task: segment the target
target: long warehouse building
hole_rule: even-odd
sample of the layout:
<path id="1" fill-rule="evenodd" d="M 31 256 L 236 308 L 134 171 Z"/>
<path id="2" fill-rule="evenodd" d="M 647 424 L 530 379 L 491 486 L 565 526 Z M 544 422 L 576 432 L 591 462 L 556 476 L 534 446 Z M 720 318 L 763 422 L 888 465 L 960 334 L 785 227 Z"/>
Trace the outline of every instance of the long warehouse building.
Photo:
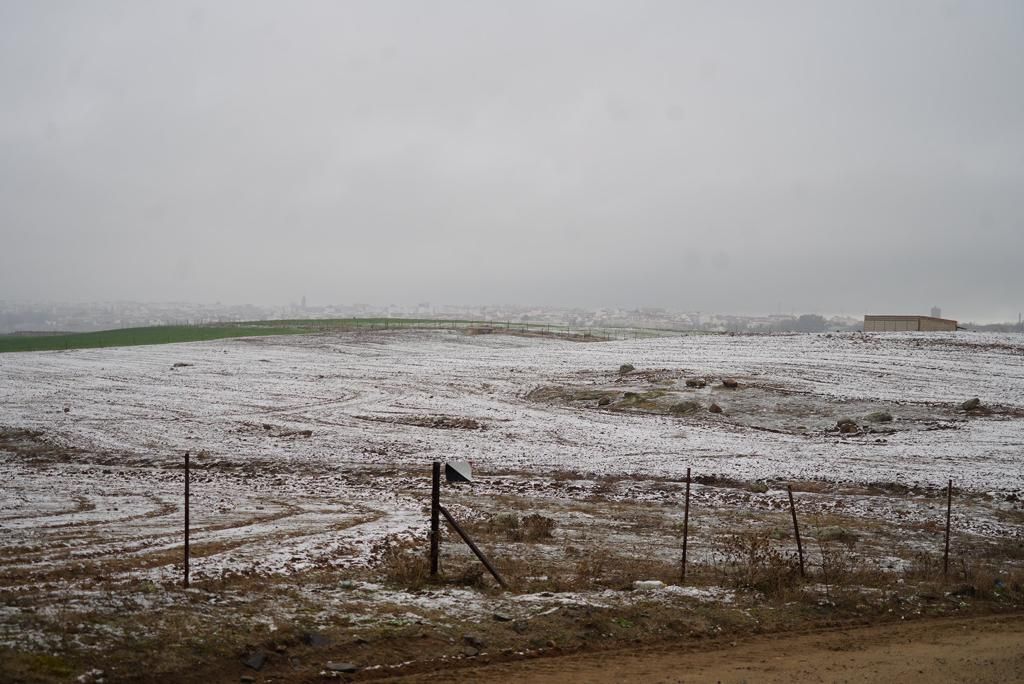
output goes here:
<path id="1" fill-rule="evenodd" d="M 904 315 L 865 315 L 864 322 L 864 332 L 896 332 L 919 331 L 957 331 L 957 321 L 953 320 L 928 316 Z"/>

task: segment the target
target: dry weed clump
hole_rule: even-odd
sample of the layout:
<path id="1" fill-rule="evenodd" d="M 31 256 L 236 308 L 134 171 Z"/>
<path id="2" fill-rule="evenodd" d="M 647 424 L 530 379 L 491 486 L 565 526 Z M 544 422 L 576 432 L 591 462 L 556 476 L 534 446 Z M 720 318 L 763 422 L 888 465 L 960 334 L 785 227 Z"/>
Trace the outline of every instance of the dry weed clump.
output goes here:
<path id="1" fill-rule="evenodd" d="M 853 553 L 854 537 L 843 535 L 819 535 L 817 541 L 820 554 L 820 578 L 829 599 L 835 601 L 838 596 L 852 592 L 858 597 L 865 587 L 882 587 L 887 585 L 893 580 L 885 572 L 859 554 Z M 842 543 L 833 543 L 831 539 L 840 539 Z"/>
<path id="2" fill-rule="evenodd" d="M 585 549 L 574 547 L 566 551 L 572 560 L 565 582 L 570 590 L 606 589 L 625 590 L 632 589 L 634 582 L 642 580 L 660 580 L 668 584 L 678 580 L 679 568 L 676 564 L 636 553 L 623 555 L 608 547 L 591 546 Z"/>
<path id="3" fill-rule="evenodd" d="M 557 521 L 549 517 L 534 513 L 527 514 L 521 517 L 515 512 L 505 512 L 496 514 L 481 524 L 475 526 L 476 530 L 512 542 L 535 542 L 552 538 Z"/>
<path id="4" fill-rule="evenodd" d="M 412 591 L 422 589 L 428 585 L 437 583 L 483 589 L 488 586 L 485 570 L 476 558 L 454 557 L 442 557 L 442 565 L 439 577 L 431 578 L 429 571 L 429 558 L 422 548 L 391 546 L 383 553 L 380 571 L 387 583 Z"/>
<path id="5" fill-rule="evenodd" d="M 720 550 L 723 561 L 719 566 L 722 583 L 733 588 L 759 591 L 767 595 L 774 596 L 785 594 L 795 588 L 800 580 L 798 559 L 795 553 L 785 553 L 775 547 L 770 536 L 764 532 L 743 532 L 722 537 Z"/>
<path id="6" fill-rule="evenodd" d="M 415 548 L 399 546 L 388 546 L 382 556 L 381 570 L 386 580 L 390 583 L 413 590 L 421 588 L 430 581 L 428 556 L 422 552 L 422 548 Z"/>
<path id="7" fill-rule="evenodd" d="M 567 546 L 559 559 L 518 554 L 502 554 L 494 561 L 507 581 L 519 592 L 579 592 L 608 589 L 621 590 L 632 590 L 634 583 L 639 580 L 660 580 L 667 584 L 678 582 L 679 564 L 645 556 L 637 548 L 626 554 L 620 554 L 615 548 L 602 545 L 585 546 Z"/>
<path id="8" fill-rule="evenodd" d="M 1024 571 L 1019 567 L 1012 566 L 1004 560 L 994 562 L 984 558 L 973 548 L 969 547 L 961 550 L 957 557 L 950 560 L 950 571 L 947 580 L 959 584 L 954 593 L 990 600 L 996 600 L 1024 593 Z"/>
<path id="9" fill-rule="evenodd" d="M 929 552 L 919 551 L 912 555 L 902 570 L 902 579 L 909 581 L 941 581 L 943 577 L 943 558 Z"/>

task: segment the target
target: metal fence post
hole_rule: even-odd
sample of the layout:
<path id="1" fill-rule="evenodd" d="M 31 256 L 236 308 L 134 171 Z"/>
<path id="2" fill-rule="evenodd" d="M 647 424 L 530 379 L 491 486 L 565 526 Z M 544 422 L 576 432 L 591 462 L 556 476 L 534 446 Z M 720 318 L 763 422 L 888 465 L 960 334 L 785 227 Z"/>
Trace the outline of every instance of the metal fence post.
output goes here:
<path id="1" fill-rule="evenodd" d="M 950 539 L 951 521 L 951 503 L 952 481 L 950 478 L 947 488 L 947 511 L 945 533 L 944 568 L 944 579 L 948 577 Z"/>
<path id="2" fill-rule="evenodd" d="M 185 455 L 184 471 L 185 475 L 184 492 L 184 578 L 183 585 L 186 590 L 189 586 L 190 576 L 190 471 L 190 454 L 186 450 Z"/>
<path id="3" fill-rule="evenodd" d="M 687 554 L 688 532 L 688 523 L 690 499 L 690 493 L 691 479 L 690 468 L 687 468 L 686 479 L 685 501 L 684 508 L 684 520 L 681 567 L 681 584 L 685 583 L 686 577 Z"/>
<path id="4" fill-rule="evenodd" d="M 441 463 L 434 460 L 432 468 L 431 520 L 430 543 L 430 574 L 433 578 L 437 575 L 439 562 L 439 524 L 440 504 L 439 500 L 440 492 L 440 479 Z"/>
<path id="5" fill-rule="evenodd" d="M 805 577 L 804 557 L 802 547 L 794 501 L 791 486 L 787 484 L 787 489 L 793 523 L 799 558 L 800 574 L 802 578 Z"/>

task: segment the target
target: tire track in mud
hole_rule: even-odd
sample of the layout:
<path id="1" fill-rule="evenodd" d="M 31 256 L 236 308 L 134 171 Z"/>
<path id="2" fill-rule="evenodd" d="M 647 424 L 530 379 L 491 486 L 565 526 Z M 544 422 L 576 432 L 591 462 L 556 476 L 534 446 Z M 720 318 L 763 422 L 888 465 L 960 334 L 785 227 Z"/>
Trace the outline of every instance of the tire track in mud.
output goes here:
<path id="1" fill-rule="evenodd" d="M 391 517 L 400 518 L 402 514 L 367 505 L 359 505 L 347 510 L 308 508 L 278 500 L 271 500 L 283 509 L 270 515 L 212 524 L 194 528 L 191 545 L 195 578 L 216 576 L 202 567 L 207 564 L 236 573 L 289 574 L 326 565 L 339 565 L 338 555 L 346 548 L 359 548 L 364 539 L 343 537 L 346 531 L 380 524 Z M 67 547 L 65 540 L 49 539 L 39 543 L 62 545 L 60 549 L 49 548 L 29 553 L 10 554 L 0 565 L 0 582 L 6 585 L 97 577 L 126 580 L 145 578 L 155 570 L 159 578 L 179 565 L 182 544 L 180 531 L 134 536 L 127 540 L 104 542 L 96 529 L 92 535 L 75 546 Z M 332 521 L 311 521 L 291 529 L 255 529 L 303 516 L 328 516 Z M 399 524 L 393 532 L 400 534 L 405 531 Z M 352 561 L 358 562 L 362 554 L 354 553 Z M 210 533 L 227 532 L 210 539 Z M 173 505 L 171 513 L 179 512 L 180 508 Z M 273 562 L 262 562 L 270 556 Z"/>
<path id="2" fill-rule="evenodd" d="M 83 496 L 72 497 L 77 502 L 74 508 L 63 509 L 56 511 L 33 513 L 22 515 L 4 516 L 0 517 L 0 523 L 5 523 L 17 521 L 25 521 L 55 517 L 67 515 L 74 515 L 91 511 L 96 509 L 95 504 L 91 503 Z"/>
<path id="3" fill-rule="evenodd" d="M 374 544 L 373 540 L 344 533 L 376 525 L 395 515 L 386 511 L 363 508 L 342 513 L 347 519 L 294 531 L 268 532 L 257 537 L 211 542 L 196 541 L 192 546 L 193 551 L 192 576 L 195 580 L 216 579 L 224 574 L 233 575 L 269 575 L 278 574 L 291 575 L 328 566 L 336 567 L 358 562 L 366 554 L 350 553 L 351 549 Z M 138 578 L 141 570 L 155 571 L 158 578 L 177 567 L 180 559 L 180 546 L 151 555 L 144 566 L 135 565 L 124 573 L 126 578 Z M 395 534 L 402 534 L 401 528 L 393 530 Z"/>
<path id="4" fill-rule="evenodd" d="M 311 402 L 281 407 L 267 407 L 259 405 L 254 405 L 244 411 L 233 410 L 225 413 L 205 414 L 198 414 L 181 409 L 164 406 L 160 410 L 178 414 L 174 416 L 132 415 L 131 420 L 158 421 L 192 421 L 201 423 L 223 419 L 235 419 L 250 418 L 254 416 L 290 413 L 315 408 L 342 404 L 347 403 L 359 396 L 359 392 L 353 391 L 351 395 L 344 397 Z M 125 415 L 106 417 L 76 417 L 74 422 L 85 424 L 124 421 Z M 119 406 L 144 410 L 152 410 L 153 406 L 149 404 L 126 403 Z M 236 404 L 236 408 L 245 408 L 246 404 Z"/>
<path id="5" fill-rule="evenodd" d="M 63 561 L 76 562 L 100 555 L 117 553 L 123 556 L 141 557 L 146 554 L 164 550 L 168 540 L 177 539 L 180 545 L 181 531 L 169 532 L 134 535 L 126 541 L 98 542 L 100 536 L 98 532 L 91 538 L 81 539 L 81 543 L 75 546 L 68 546 L 68 542 L 56 535 L 42 542 L 50 545 L 61 544 L 62 548 L 56 551 L 48 549 L 15 558 L 10 561 L 0 560 L 0 567 L 17 568 L 27 563 L 34 564 L 42 562 L 59 563 Z M 192 531 L 193 536 L 225 530 L 236 530 L 271 523 L 308 512 L 299 506 L 281 501 L 269 501 L 283 509 L 276 513 L 241 520 L 194 527 Z M 73 525 L 55 529 L 112 526 L 131 520 L 154 520 L 183 512 L 180 503 L 162 503 L 159 510 L 123 519 L 98 521 L 91 521 L 87 524 Z M 148 548 L 158 544 L 164 544 L 160 549 Z M 88 549 L 90 553 L 82 554 L 81 549 Z M 181 522 L 176 519 L 175 527 Z"/>
<path id="6" fill-rule="evenodd" d="M 42 529 L 58 531 L 67 529 L 121 524 L 137 520 L 155 518 L 167 515 L 179 509 L 176 505 L 165 502 L 155 495 L 144 494 L 142 496 L 158 506 L 155 509 L 148 511 L 123 517 L 113 516 L 98 520 L 75 521 L 54 525 L 47 525 Z M 3 521 L 14 520 L 33 520 L 38 518 L 53 517 L 58 513 L 35 516 L 30 515 L 4 519 Z M 80 508 L 69 513 L 73 515 L 85 512 L 96 510 L 97 506 L 95 502 L 89 502 L 85 508 Z M 76 500 L 85 501 L 86 497 L 77 495 Z M 0 560 L 0 565 L 4 561 Z"/>

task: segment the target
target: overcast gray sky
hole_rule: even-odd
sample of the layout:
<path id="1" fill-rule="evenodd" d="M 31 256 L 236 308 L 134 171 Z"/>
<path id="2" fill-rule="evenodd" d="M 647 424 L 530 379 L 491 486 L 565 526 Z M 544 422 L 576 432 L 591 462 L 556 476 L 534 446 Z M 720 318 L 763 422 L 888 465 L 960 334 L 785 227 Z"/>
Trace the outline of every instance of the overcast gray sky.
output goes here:
<path id="1" fill-rule="evenodd" d="M 1023 2 L 636 2 L 283 2 L 0 2 L 0 299 L 124 299 L 273 303 L 416 302 L 647 306 L 719 312 L 925 312 L 933 304 L 959 319 L 1014 319 L 1024 304 L 1024 10 Z"/>

